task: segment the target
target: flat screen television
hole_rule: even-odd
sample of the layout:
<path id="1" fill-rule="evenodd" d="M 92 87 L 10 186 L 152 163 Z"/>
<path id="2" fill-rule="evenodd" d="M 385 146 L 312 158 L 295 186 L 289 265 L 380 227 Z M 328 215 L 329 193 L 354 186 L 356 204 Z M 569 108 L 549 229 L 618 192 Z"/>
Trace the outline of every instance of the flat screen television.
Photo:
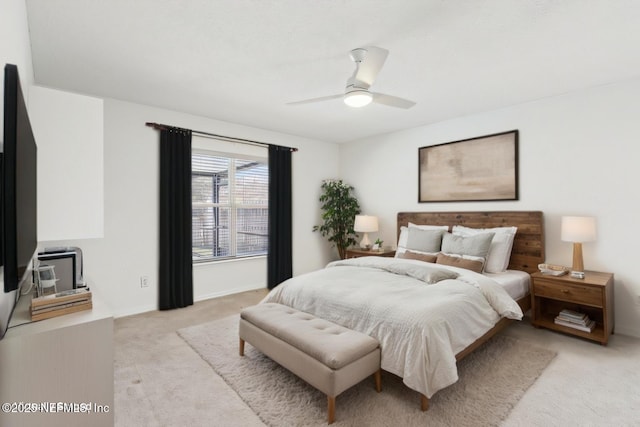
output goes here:
<path id="1" fill-rule="evenodd" d="M 28 269 L 37 248 L 37 146 L 35 141 L 21 88 L 17 66 L 6 63 L 4 77 L 4 122 L 3 147 L 0 178 L 1 202 L 1 258 L 4 269 L 4 293 L 18 289 L 21 283 L 28 275 Z"/>

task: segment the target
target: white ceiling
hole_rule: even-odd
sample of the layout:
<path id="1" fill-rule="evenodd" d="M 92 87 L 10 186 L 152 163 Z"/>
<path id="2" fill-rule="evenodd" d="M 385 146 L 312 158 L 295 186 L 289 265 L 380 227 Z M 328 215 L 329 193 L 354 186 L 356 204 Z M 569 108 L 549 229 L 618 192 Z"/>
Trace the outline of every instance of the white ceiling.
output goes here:
<path id="1" fill-rule="evenodd" d="M 92 0 L 26 0 L 36 84 L 95 96 L 119 99 L 326 141 L 341 142 L 412 127 L 640 76 L 640 0 Z M 358 110 L 345 106 L 340 99 L 314 104 L 287 106 L 287 102 L 341 93 L 355 66 L 348 57 L 350 49 L 370 45 L 381 46 L 391 52 L 372 90 L 415 100 L 418 104 L 409 111 L 375 104 Z"/>

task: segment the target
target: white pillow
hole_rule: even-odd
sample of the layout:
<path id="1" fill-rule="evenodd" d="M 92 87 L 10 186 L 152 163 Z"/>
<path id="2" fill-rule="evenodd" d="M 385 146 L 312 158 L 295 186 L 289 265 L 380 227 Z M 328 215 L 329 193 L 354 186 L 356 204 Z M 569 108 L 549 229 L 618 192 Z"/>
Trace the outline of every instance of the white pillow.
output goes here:
<path id="1" fill-rule="evenodd" d="M 456 254 L 480 257 L 486 260 L 489 252 L 494 233 L 480 233 L 466 236 L 449 233 L 446 233 L 442 239 L 441 249 L 443 253 L 452 254 Z"/>
<path id="2" fill-rule="evenodd" d="M 407 226 L 402 226 L 400 232 L 400 238 L 399 236 L 395 257 L 401 257 L 399 256 L 408 250 L 410 250 L 415 253 L 429 255 L 437 255 L 438 252 L 429 252 L 421 250 L 414 248 L 408 248 L 407 243 L 409 239 L 409 230 Z M 440 230 L 444 231 L 444 228 L 437 226 L 421 226 L 419 227 L 414 224 L 409 223 L 412 228 L 419 228 L 423 230 Z M 447 225 L 443 227 L 448 228 Z M 421 228 L 423 227 L 429 227 L 427 228 Z"/>
<path id="3" fill-rule="evenodd" d="M 401 228 L 400 234 L 397 245 L 399 249 L 401 247 L 405 248 L 407 243 L 408 233 L 408 227 L 412 227 L 418 228 L 424 230 L 441 230 L 448 231 L 449 227 L 445 225 L 446 226 L 424 225 L 417 225 L 413 223 L 409 222 L 407 227 L 403 226 Z"/>
<path id="4" fill-rule="evenodd" d="M 409 222 L 407 226 L 412 227 L 418 228 L 424 230 L 441 230 L 448 231 L 449 227 L 450 226 L 445 225 L 441 226 L 435 225 L 419 225 Z"/>
<path id="5" fill-rule="evenodd" d="M 490 273 L 498 273 L 506 271 L 511 254 L 514 238 L 517 231 L 517 227 L 498 227 L 494 228 L 478 229 L 455 225 L 452 230 L 452 234 L 462 236 L 471 236 L 483 233 L 493 232 L 494 234 L 486 261 L 484 271 Z"/>
<path id="6" fill-rule="evenodd" d="M 434 230 L 422 229 L 415 227 L 409 227 L 406 247 L 407 249 L 425 252 L 431 252 L 436 253 L 440 251 L 442 243 L 442 238 L 445 231 L 440 229 Z"/>

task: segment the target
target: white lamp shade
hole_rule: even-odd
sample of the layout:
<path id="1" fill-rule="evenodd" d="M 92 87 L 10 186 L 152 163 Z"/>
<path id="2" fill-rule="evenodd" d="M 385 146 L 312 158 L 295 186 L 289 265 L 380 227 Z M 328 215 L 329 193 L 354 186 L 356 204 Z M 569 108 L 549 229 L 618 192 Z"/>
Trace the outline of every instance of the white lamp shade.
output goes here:
<path id="1" fill-rule="evenodd" d="M 374 232 L 378 231 L 378 220 L 376 216 L 362 215 L 356 215 L 355 220 L 354 227 L 354 231 L 367 233 L 368 232 Z"/>
<path id="2" fill-rule="evenodd" d="M 581 243 L 595 241 L 596 239 L 596 221 L 594 217 L 563 216 L 561 226 L 561 240 L 568 242 Z"/>

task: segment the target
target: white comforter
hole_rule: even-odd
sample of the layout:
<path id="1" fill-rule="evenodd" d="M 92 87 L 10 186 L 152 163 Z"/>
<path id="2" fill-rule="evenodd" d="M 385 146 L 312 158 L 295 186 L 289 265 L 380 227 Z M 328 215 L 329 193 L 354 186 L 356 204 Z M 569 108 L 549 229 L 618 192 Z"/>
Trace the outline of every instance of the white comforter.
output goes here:
<path id="1" fill-rule="evenodd" d="M 455 355 L 484 334 L 503 317 L 521 320 L 523 314 L 519 306 L 496 282 L 485 276 L 467 270 L 410 260 L 378 257 L 365 257 L 330 263 L 327 268 L 289 279 L 272 290 L 263 301 L 280 303 L 375 337 L 380 342 L 382 354 L 381 364 L 383 369 L 401 377 L 407 386 L 429 397 L 438 391 L 456 382 L 458 378 Z M 432 284 L 428 283 L 442 269 L 455 272 L 458 278 L 442 280 Z"/>

